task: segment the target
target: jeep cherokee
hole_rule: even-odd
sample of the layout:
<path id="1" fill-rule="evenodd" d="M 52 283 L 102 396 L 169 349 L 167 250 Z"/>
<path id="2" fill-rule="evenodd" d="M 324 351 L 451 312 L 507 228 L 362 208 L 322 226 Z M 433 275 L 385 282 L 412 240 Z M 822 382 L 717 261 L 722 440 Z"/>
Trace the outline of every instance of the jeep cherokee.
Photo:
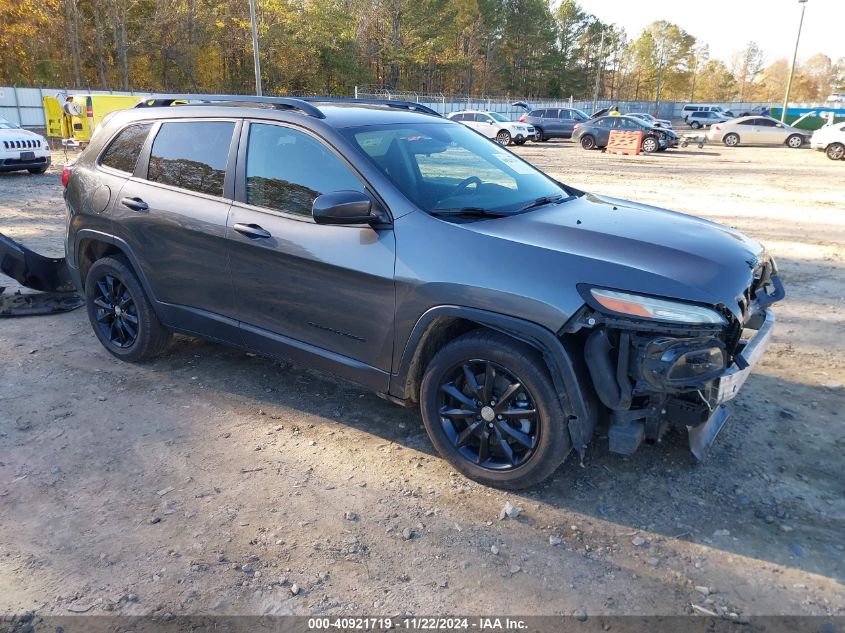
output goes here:
<path id="1" fill-rule="evenodd" d="M 92 330 L 109 353 L 128 362 L 147 359 L 165 350 L 172 332 L 202 336 L 270 356 L 287 358 L 353 380 L 395 403 L 420 406 L 425 427 L 437 451 L 463 474 L 486 484 L 510 488 L 529 486 L 548 478 L 573 450 L 583 457 L 599 420 L 607 422 L 610 451 L 631 454 L 644 439 L 658 440 L 669 424 L 688 428 L 691 451 L 701 458 L 728 417 L 723 403 L 734 397 L 770 341 L 774 317 L 769 305 L 785 296 L 773 261 L 760 244 L 730 228 L 682 214 L 583 192 L 553 179 L 495 142 L 416 103 L 178 95 L 108 116 L 63 181 L 68 212 L 67 265 L 85 297 Z M 174 105 L 178 99 L 203 100 L 203 104 Z"/>

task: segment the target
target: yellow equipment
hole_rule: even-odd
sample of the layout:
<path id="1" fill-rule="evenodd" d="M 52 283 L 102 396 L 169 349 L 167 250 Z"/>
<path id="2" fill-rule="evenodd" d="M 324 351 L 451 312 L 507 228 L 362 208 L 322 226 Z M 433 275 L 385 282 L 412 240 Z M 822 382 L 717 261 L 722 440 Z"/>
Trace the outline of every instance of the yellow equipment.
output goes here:
<path id="1" fill-rule="evenodd" d="M 140 96 L 99 94 L 75 94 L 64 97 L 62 102 L 59 95 L 54 97 L 44 96 L 43 103 L 48 137 L 62 138 L 80 145 L 86 145 L 103 117 L 112 111 L 133 108 L 145 98 Z"/>

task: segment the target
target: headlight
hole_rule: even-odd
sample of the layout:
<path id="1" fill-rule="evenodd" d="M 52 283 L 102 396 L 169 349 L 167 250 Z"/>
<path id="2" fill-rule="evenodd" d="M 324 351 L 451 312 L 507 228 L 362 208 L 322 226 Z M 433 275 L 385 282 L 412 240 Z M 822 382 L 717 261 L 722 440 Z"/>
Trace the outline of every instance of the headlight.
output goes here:
<path id="1" fill-rule="evenodd" d="M 724 325 L 728 322 L 722 315 L 709 308 L 686 303 L 598 288 L 591 288 L 590 293 L 597 303 L 606 310 L 619 315 L 688 324 L 709 324 Z"/>

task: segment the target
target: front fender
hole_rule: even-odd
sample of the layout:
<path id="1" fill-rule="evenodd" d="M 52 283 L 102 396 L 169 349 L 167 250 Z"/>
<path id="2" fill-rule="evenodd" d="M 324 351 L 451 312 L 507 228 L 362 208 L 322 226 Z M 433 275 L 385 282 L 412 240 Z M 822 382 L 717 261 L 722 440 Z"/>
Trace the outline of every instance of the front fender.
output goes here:
<path id="1" fill-rule="evenodd" d="M 390 395 L 406 401 L 414 396 L 411 376 L 422 343 L 437 321 L 445 318 L 467 320 L 500 332 L 530 345 L 541 353 L 546 363 L 562 406 L 569 417 L 568 426 L 574 448 L 582 455 L 591 440 L 596 421 L 597 409 L 592 392 L 584 386 L 590 385 L 582 359 L 583 355 L 571 349 L 550 330 L 529 321 L 489 311 L 454 305 L 444 305 L 430 308 L 417 320 L 405 345 L 397 371 L 390 377 Z"/>

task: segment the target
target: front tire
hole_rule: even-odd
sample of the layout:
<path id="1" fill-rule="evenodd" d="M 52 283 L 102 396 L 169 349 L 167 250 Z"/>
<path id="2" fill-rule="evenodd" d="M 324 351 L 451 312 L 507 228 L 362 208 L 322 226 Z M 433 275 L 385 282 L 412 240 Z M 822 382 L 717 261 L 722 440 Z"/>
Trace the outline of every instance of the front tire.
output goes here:
<path id="1" fill-rule="evenodd" d="M 735 147 L 739 144 L 739 140 L 740 140 L 738 135 L 734 133 L 729 133 L 723 138 L 723 142 L 725 146 L 731 147 Z"/>
<path id="2" fill-rule="evenodd" d="M 510 133 L 506 130 L 500 130 L 495 137 L 495 141 L 499 144 L 503 146 L 509 145 L 511 141 L 511 137 Z"/>
<path id="3" fill-rule="evenodd" d="M 508 489 L 518 489 L 538 484 L 550 476 L 565 459 L 572 448 L 566 424 L 567 418 L 541 355 L 532 348 L 497 332 L 475 331 L 459 337 L 442 348 L 428 365 L 421 386 L 420 397 L 422 417 L 431 441 L 444 459 L 466 476 L 483 484 Z"/>
<path id="4" fill-rule="evenodd" d="M 586 150 L 590 150 L 596 148 L 596 142 L 594 137 L 590 135 L 584 135 L 580 140 L 581 147 Z"/>
<path id="5" fill-rule="evenodd" d="M 126 259 L 120 255 L 96 260 L 86 275 L 85 292 L 89 320 L 96 336 L 107 351 L 117 358 L 129 362 L 136 362 L 154 357 L 165 350 L 171 339 L 171 332 L 162 325 L 154 311 L 141 285 Z"/>
<path id="6" fill-rule="evenodd" d="M 35 168 L 29 168 L 27 171 L 31 174 L 43 174 L 48 170 L 49 166 L 50 165 L 44 165 L 46 166 Z"/>
<path id="7" fill-rule="evenodd" d="M 802 147 L 804 140 L 802 136 L 798 134 L 794 134 L 789 136 L 786 140 L 787 146 L 793 149 L 797 149 Z"/>
<path id="8" fill-rule="evenodd" d="M 845 155 L 845 146 L 841 143 L 832 143 L 826 148 L 825 153 L 828 158 L 832 160 L 841 160 Z"/>
<path id="9" fill-rule="evenodd" d="M 656 152 L 659 148 L 659 142 L 653 137 L 647 137 L 642 140 L 641 149 L 644 153 L 648 153 L 648 154 Z"/>

